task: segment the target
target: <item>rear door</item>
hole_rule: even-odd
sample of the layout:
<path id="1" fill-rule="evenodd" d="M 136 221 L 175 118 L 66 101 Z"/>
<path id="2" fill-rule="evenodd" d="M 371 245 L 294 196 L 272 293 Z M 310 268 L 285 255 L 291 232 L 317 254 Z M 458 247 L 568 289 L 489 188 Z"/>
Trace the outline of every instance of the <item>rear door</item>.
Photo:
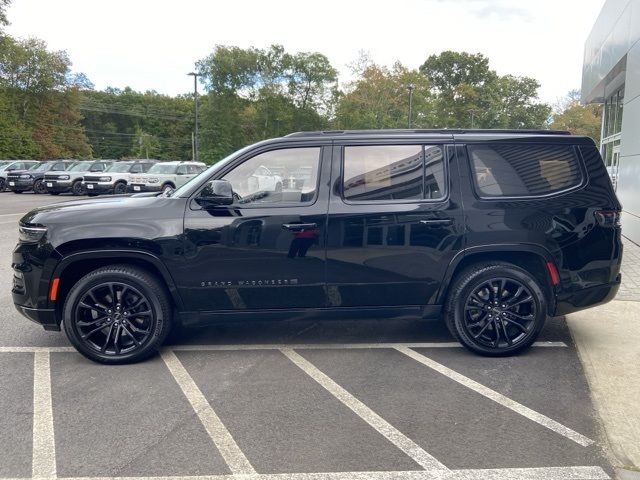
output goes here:
<path id="1" fill-rule="evenodd" d="M 402 143 L 378 141 L 374 143 L 341 141 L 333 148 L 332 183 L 328 222 L 327 275 L 329 305 L 338 307 L 423 305 L 434 303 L 447 267 L 454 256 L 463 248 L 464 222 L 459 190 L 457 166 L 450 136 L 435 136 L 417 140 L 407 140 Z"/>

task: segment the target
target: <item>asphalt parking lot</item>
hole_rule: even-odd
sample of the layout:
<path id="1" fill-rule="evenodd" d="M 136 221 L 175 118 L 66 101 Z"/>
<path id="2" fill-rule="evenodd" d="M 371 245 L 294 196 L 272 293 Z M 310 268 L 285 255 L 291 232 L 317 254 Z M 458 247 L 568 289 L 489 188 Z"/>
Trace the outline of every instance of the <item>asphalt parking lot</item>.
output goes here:
<path id="1" fill-rule="evenodd" d="M 536 346 L 518 357 L 491 359 L 476 356 L 457 346 L 440 323 L 401 320 L 253 323 L 224 325 L 186 332 L 156 358 L 137 365 L 106 367 L 91 363 L 72 350 L 61 333 L 46 332 L 18 315 L 11 302 L 10 253 L 17 239 L 16 222 L 30 207 L 72 198 L 1 193 L 0 198 L 0 245 L 6 257 L 0 264 L 0 323 L 0 479 L 115 478 L 159 479 L 165 477 L 199 480 L 230 479 L 497 479 L 606 479 L 614 475 L 601 447 L 603 442 L 583 370 L 563 318 L 549 321 Z"/>

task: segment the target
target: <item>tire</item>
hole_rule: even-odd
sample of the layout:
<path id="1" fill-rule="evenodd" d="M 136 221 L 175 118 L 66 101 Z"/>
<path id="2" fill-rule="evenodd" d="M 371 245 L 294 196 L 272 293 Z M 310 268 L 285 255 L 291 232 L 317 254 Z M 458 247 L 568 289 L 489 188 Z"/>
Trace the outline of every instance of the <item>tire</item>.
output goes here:
<path id="1" fill-rule="evenodd" d="M 51 195 L 60 195 L 61 192 L 60 192 L 50 191 L 52 192 L 47 192 Z"/>
<path id="2" fill-rule="evenodd" d="M 538 336 L 546 320 L 547 304 L 543 290 L 536 279 L 520 267 L 507 263 L 478 263 L 466 269 L 456 277 L 451 285 L 445 305 L 445 322 L 452 335 L 466 348 L 476 353 L 487 356 L 504 356 L 514 354 L 524 350 L 531 346 Z"/>
<path id="3" fill-rule="evenodd" d="M 46 194 L 47 192 L 46 188 L 43 182 L 43 180 L 36 180 L 34 183 L 33 190 L 35 194 Z"/>
<path id="4" fill-rule="evenodd" d="M 105 364 L 123 364 L 141 361 L 157 353 L 171 328 L 171 318 L 172 308 L 164 285 L 144 270 L 126 265 L 113 265 L 100 268 L 82 277 L 71 289 L 66 298 L 63 309 L 63 320 L 64 330 L 69 340 L 79 353 L 94 361 Z"/>
<path id="5" fill-rule="evenodd" d="M 161 189 L 161 193 L 164 194 L 168 190 L 175 190 L 175 186 L 169 183 L 166 183 L 162 185 Z"/>
<path id="6" fill-rule="evenodd" d="M 114 194 L 117 195 L 125 194 L 126 192 L 126 183 L 122 182 L 119 182 L 115 184 L 114 189 Z"/>
<path id="7" fill-rule="evenodd" d="M 18 194 L 22 194 L 23 192 L 23 190 L 13 190 L 13 193 Z"/>
<path id="8" fill-rule="evenodd" d="M 4 192 L 6 189 L 6 180 L 2 178 L 0 178 L 0 192 Z"/>
<path id="9" fill-rule="evenodd" d="M 74 196 L 80 196 L 85 194 L 84 187 L 82 186 L 82 182 L 83 181 L 79 180 L 75 182 L 74 182 L 72 186 L 71 191 Z"/>

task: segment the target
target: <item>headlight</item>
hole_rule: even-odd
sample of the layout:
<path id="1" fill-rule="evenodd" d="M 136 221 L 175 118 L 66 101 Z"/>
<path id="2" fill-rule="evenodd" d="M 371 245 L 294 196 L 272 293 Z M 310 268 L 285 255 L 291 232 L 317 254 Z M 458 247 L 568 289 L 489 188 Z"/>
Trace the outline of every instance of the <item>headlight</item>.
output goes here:
<path id="1" fill-rule="evenodd" d="M 158 183 L 159 179 L 157 178 L 149 178 L 147 179 L 148 183 Z"/>
<path id="2" fill-rule="evenodd" d="M 102 176 L 104 177 L 99 177 L 99 181 L 102 182 L 109 182 L 113 179 L 109 176 Z"/>
<path id="3" fill-rule="evenodd" d="M 58 177 L 58 180 L 69 180 L 70 178 L 70 176 L 68 175 L 62 175 Z"/>
<path id="4" fill-rule="evenodd" d="M 31 227 L 19 225 L 19 241 L 26 243 L 36 243 L 43 238 L 47 231 L 46 227 Z"/>
<path id="5" fill-rule="evenodd" d="M 31 179 L 32 177 L 31 175 L 27 174 L 23 174 L 18 177 L 21 179 Z"/>

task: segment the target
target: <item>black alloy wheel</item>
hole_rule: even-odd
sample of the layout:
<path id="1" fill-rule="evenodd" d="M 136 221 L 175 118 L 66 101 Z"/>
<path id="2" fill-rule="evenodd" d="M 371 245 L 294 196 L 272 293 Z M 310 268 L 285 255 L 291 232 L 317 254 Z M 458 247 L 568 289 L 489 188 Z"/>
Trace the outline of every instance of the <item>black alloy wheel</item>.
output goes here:
<path id="1" fill-rule="evenodd" d="M 44 180 L 39 179 L 34 182 L 33 191 L 37 194 L 46 194 L 47 192 L 46 187 L 43 181 Z"/>
<path id="2" fill-rule="evenodd" d="M 450 331 L 464 346 L 477 353 L 494 356 L 516 353 L 530 346 L 536 339 L 546 319 L 546 304 L 543 292 L 536 279 L 524 270 L 514 265 L 506 264 L 478 265 L 462 273 L 455 281 L 448 299 L 446 309 L 446 321 Z"/>
<path id="3" fill-rule="evenodd" d="M 79 181 L 74 182 L 72 186 L 72 194 L 76 196 L 84 195 L 84 190 L 85 190 L 82 184 L 82 181 L 78 180 Z"/>
<path id="4" fill-rule="evenodd" d="M 123 182 L 118 182 L 114 187 L 114 194 L 118 195 L 127 193 L 126 192 L 126 184 Z"/>
<path id="5" fill-rule="evenodd" d="M 100 268 L 82 278 L 71 289 L 64 304 L 64 329 L 70 341 L 83 355 L 97 362 L 115 364 L 139 361 L 155 353 L 159 348 L 169 330 L 171 308 L 164 288 L 156 279 L 143 270 L 123 265 Z"/>

